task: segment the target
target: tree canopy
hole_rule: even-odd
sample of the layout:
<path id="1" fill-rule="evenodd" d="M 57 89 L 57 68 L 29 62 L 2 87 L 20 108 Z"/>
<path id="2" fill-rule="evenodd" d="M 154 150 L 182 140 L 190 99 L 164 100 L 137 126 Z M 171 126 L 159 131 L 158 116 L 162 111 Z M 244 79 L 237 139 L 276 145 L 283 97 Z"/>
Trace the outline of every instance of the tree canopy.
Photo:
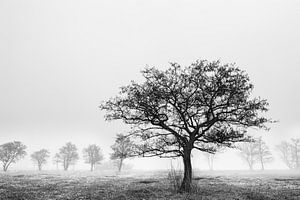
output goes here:
<path id="1" fill-rule="evenodd" d="M 18 141 L 13 141 L 15 142 L 9 142 L 1 145 L 0 148 L 0 161 L 2 162 L 3 166 L 3 170 L 6 171 L 11 164 L 14 163 L 25 156 L 26 154 L 26 150 L 25 152 L 26 147 L 25 145 Z"/>
<path id="2" fill-rule="evenodd" d="M 118 169 L 120 171 L 121 171 L 123 163 L 124 160 L 134 155 L 134 145 L 130 138 L 122 134 L 117 134 L 117 136 L 115 142 L 111 147 L 113 151 L 113 152 L 110 157 L 113 160 L 117 161 Z"/>
<path id="3" fill-rule="evenodd" d="M 96 164 L 101 163 L 99 162 L 103 160 L 103 155 L 101 151 L 100 147 L 94 144 L 90 145 L 86 148 L 83 149 L 83 153 L 85 160 L 85 162 L 90 164 L 91 166 L 90 170 L 93 171 Z"/>
<path id="4" fill-rule="evenodd" d="M 68 169 L 71 164 L 75 164 L 75 163 L 79 158 L 79 156 L 77 152 L 77 148 L 76 145 L 75 145 L 70 142 L 69 142 L 64 145 L 66 146 L 61 147 L 58 154 L 56 154 L 58 160 L 62 163 L 64 170 L 68 170 Z"/>
<path id="5" fill-rule="evenodd" d="M 33 161 L 34 162 L 37 164 L 39 170 L 43 169 L 42 168 L 42 164 L 43 165 L 47 163 L 47 159 L 49 158 L 49 151 L 45 149 L 40 149 L 42 150 L 36 151 L 35 152 L 31 154 L 31 158 Z"/>
<path id="6" fill-rule="evenodd" d="M 259 138 L 255 138 L 250 142 L 241 144 L 237 147 L 239 151 L 239 154 L 248 165 L 250 170 L 253 170 L 253 168 L 256 163 L 260 163 L 261 167 L 261 170 L 264 170 L 264 165 L 269 162 L 273 161 L 273 158 L 268 146 L 267 145 L 262 139 L 261 137 L 257 137 Z"/>
<path id="7" fill-rule="evenodd" d="M 284 141 L 282 142 L 278 145 L 276 145 L 276 149 L 280 152 L 280 156 L 289 169 L 300 169 L 300 138 L 294 138 L 289 141 L 290 142 Z"/>

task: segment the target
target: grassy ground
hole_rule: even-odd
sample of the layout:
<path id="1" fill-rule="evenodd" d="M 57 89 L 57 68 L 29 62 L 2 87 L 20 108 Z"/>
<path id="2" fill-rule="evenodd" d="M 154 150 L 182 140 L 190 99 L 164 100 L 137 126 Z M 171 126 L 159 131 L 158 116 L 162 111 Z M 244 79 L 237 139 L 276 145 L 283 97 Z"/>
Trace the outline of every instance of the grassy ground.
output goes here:
<path id="1" fill-rule="evenodd" d="M 39 199 L 47 200 L 68 199 L 72 200 L 79 199 L 92 199 L 99 200 L 103 199 L 118 200 L 167 200 L 171 199 L 178 200 L 184 199 L 197 200 L 212 200 L 237 199 L 241 200 L 248 199 L 255 199 L 259 200 L 264 199 L 300 199 L 300 174 L 293 174 L 286 172 L 268 172 L 264 173 L 258 172 L 247 173 L 243 172 L 203 172 L 196 172 L 193 185 L 193 192 L 190 194 L 177 194 L 171 187 L 168 178 L 168 172 L 154 172 L 124 173 L 117 175 L 112 173 L 86 172 L 56 172 L 47 171 L 39 173 L 35 172 L 16 172 L 0 173 L 0 200 L 34 200 Z"/>

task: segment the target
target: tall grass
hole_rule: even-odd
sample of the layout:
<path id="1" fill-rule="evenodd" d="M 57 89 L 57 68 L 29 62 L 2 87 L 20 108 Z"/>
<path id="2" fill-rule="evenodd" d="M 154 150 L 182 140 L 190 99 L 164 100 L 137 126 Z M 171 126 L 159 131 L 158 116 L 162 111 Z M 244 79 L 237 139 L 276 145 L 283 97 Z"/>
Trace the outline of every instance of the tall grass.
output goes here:
<path id="1" fill-rule="evenodd" d="M 180 188 L 183 178 L 183 171 L 181 169 L 177 170 L 173 167 L 172 162 L 171 165 L 170 169 L 168 173 L 168 177 L 169 187 L 173 192 L 180 192 Z M 191 190 L 190 193 L 199 194 L 201 193 L 201 189 L 197 183 L 197 180 L 196 182 L 192 181 L 191 186 Z M 193 176 L 192 180 L 195 178 Z"/>
<path id="2" fill-rule="evenodd" d="M 171 167 L 169 172 L 168 173 L 168 178 L 169 186 L 174 192 L 178 192 L 180 188 L 181 183 L 183 179 L 182 170 L 175 170 L 175 169 L 172 164 L 171 162 Z"/>

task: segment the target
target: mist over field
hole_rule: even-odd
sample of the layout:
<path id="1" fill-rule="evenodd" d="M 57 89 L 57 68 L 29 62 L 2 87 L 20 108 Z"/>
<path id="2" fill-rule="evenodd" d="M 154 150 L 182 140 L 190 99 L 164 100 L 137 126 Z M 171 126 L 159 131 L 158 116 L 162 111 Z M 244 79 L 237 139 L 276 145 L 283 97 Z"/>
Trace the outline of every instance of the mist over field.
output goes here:
<path id="1" fill-rule="evenodd" d="M 175 1 L 123 1 L 116 4 L 109 1 L 89 1 L 84 3 L 77 1 L 26 2 L 16 1 L 1 1 L 1 14 L 1 61 L 0 86 L 1 98 L 0 106 L 1 132 L 0 139 L 2 143 L 18 139 L 28 146 L 28 153 L 43 148 L 49 149 L 52 155 L 66 142 L 71 141 L 81 149 L 91 143 L 99 144 L 107 159 L 116 134 L 129 130 L 120 122 L 107 123 L 103 119 L 103 112 L 99 112 L 98 105 L 103 101 L 117 93 L 119 87 L 133 80 L 140 80 L 139 71 L 147 65 L 163 68 L 170 62 L 177 62 L 185 66 L 197 58 L 210 59 L 219 59 L 223 62 L 234 62 L 248 73 L 255 86 L 254 94 L 267 98 L 271 106 L 268 115 L 280 122 L 272 125 L 270 132 L 252 131 L 256 134 L 263 136 L 268 145 L 273 146 L 279 142 L 299 135 L 299 94 L 294 90 L 299 86 L 298 71 L 299 59 L 297 55 L 299 51 L 299 2 L 267 1 L 258 3 L 254 1 L 243 2 L 233 1 L 200 2 L 194 1 L 185 2 Z M 158 159 L 143 159 L 135 164 L 137 169 L 169 168 L 169 162 Z M 31 161 L 27 157 L 13 168 L 32 168 Z M 245 167 L 232 155 L 232 167 Z M 276 160 L 269 168 L 285 168 Z M 219 158 L 222 167 L 231 157 L 226 155 L 227 159 Z M 161 163 L 157 165 L 148 165 L 154 162 Z M 197 161 L 200 169 L 202 163 Z"/>
<path id="2" fill-rule="evenodd" d="M 31 180 L 38 185 L 44 180 L 49 179 L 66 183 L 78 175 L 78 183 L 88 185 L 85 180 L 93 176 L 83 154 L 83 150 L 93 143 L 100 147 L 104 158 L 95 167 L 95 177 L 108 177 L 107 183 L 112 184 L 110 177 L 126 179 L 127 174 L 134 186 L 140 181 L 158 179 L 152 186 L 158 195 L 156 184 L 165 184 L 163 177 L 172 169 L 184 170 L 182 158 L 135 157 L 124 160 L 124 172 L 119 174 L 117 165 L 111 161 L 112 147 L 116 140 L 117 134 L 128 134 L 131 128 L 120 120 L 105 121 L 106 111 L 98 107 L 120 93 L 120 87 L 128 85 L 133 81 L 141 84 L 144 80 L 140 71 L 148 67 L 154 67 L 160 70 L 167 70 L 174 61 L 184 68 L 199 59 L 211 61 L 220 60 L 220 64 L 235 63 L 236 67 L 246 72 L 254 86 L 251 97 L 261 97 L 269 102 L 269 111 L 263 114 L 277 123 L 268 123 L 269 132 L 256 127 L 248 129 L 248 134 L 256 138 L 261 137 L 269 149 L 273 159 L 265 164 L 265 174 L 260 172 L 261 167 L 259 163 L 254 164 L 254 171 L 247 177 L 249 166 L 241 157 L 238 149 L 228 147 L 214 157 L 213 171 L 210 171 L 205 153 L 193 149 L 191 159 L 192 165 L 197 177 L 205 176 L 205 183 L 227 181 L 220 176 L 228 173 L 228 180 L 232 183 L 235 175 L 251 180 L 261 176 L 262 184 L 271 180 L 270 187 L 279 193 L 282 181 L 291 182 L 292 187 L 286 185 L 281 187 L 299 189 L 299 173 L 289 169 L 280 156 L 277 145 L 284 141 L 290 142 L 292 138 L 300 138 L 300 94 L 297 90 L 300 86 L 299 72 L 300 60 L 300 2 L 295 0 L 288 1 L 274 0 L 260 1 L 254 0 L 244 1 L 232 0 L 202 1 L 156 0 L 152 1 L 128 0 L 116 1 L 106 0 L 102 1 L 90 0 L 86 1 L 70 0 L 35 1 L 2 0 L 0 6 L 0 145 L 14 141 L 19 141 L 26 146 L 27 155 L 9 167 L 8 172 L 12 177 L 0 172 L 2 183 L 10 186 Z M 68 141 L 76 145 L 79 158 L 75 163 L 70 165 L 67 175 L 63 173 L 63 167 L 53 162 L 55 155 Z M 49 150 L 48 162 L 42 166 L 46 176 L 36 180 L 37 165 L 32 162 L 31 154 L 41 149 Z M 242 190 L 241 196 L 248 194 L 247 185 L 246 190 Z M 143 178 L 136 173 L 146 174 Z M 14 191 L 8 187 L 4 191 Z M 266 199 L 272 196 L 263 194 Z M 182 197 L 172 196 L 173 200 Z M 279 173 L 284 177 L 275 177 Z M 66 178 L 70 173 L 71 179 Z M 110 195 L 106 199 L 113 199 Z M 148 188 L 147 182 L 144 186 Z"/>

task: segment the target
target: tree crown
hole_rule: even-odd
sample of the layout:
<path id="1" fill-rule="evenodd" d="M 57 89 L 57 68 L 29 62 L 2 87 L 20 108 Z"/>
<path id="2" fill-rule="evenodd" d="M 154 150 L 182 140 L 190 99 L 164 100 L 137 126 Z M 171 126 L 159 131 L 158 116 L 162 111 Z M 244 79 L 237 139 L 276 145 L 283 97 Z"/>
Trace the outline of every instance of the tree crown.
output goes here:
<path id="1" fill-rule="evenodd" d="M 122 134 L 117 134 L 117 136 L 115 142 L 111 147 L 113 151 L 114 152 L 110 155 L 111 159 L 124 159 L 132 156 L 133 155 L 134 147 L 133 149 L 134 145 L 133 143 L 130 139 L 130 138 Z"/>
<path id="2" fill-rule="evenodd" d="M 83 149 L 84 159 L 85 157 L 85 162 L 88 163 L 94 164 L 99 163 L 103 160 L 103 155 L 101 151 L 101 148 L 98 146 L 94 144 L 90 145 L 87 148 Z"/>
<path id="3" fill-rule="evenodd" d="M 40 164 L 45 164 L 47 162 L 47 158 L 49 158 L 49 151 L 45 149 L 40 149 L 42 150 L 36 151 L 33 153 L 31 155 L 32 160 L 38 162 Z"/>
<path id="4" fill-rule="evenodd" d="M 79 156 L 77 152 L 77 148 L 75 144 L 73 144 L 70 142 L 69 142 L 64 145 L 66 146 L 64 146 L 59 149 L 59 153 L 57 154 L 61 160 L 69 163 L 73 163 L 80 158 L 79 157 Z"/>
<path id="5" fill-rule="evenodd" d="M 1 145 L 0 148 L 0 159 L 2 162 L 9 163 L 13 163 L 22 158 L 26 155 L 26 153 L 25 149 L 27 148 L 25 145 L 18 141 L 13 141 L 15 142 L 9 142 Z"/>
<path id="6" fill-rule="evenodd" d="M 246 73 L 233 65 L 226 64 L 222 65 L 219 61 L 209 62 L 205 60 L 199 60 L 184 68 L 176 63 L 171 63 L 171 67 L 166 70 L 160 70 L 156 68 L 147 68 L 141 72 L 145 80 L 143 83 L 137 83 L 133 81 L 129 85 L 122 87 L 119 95 L 103 103 L 100 108 L 106 111 L 106 120 L 113 120 L 119 119 L 133 126 L 133 131 L 132 135 L 135 139 L 139 139 L 137 149 L 140 155 L 147 156 L 183 156 L 184 149 L 197 149 L 201 151 L 214 152 L 216 148 L 211 148 L 206 145 L 211 143 L 230 147 L 233 143 L 243 141 L 250 140 L 246 133 L 246 128 L 253 127 L 267 129 L 265 124 L 272 121 L 260 115 L 268 110 L 268 104 L 266 100 L 259 98 L 251 98 L 251 94 L 253 87 Z"/>

